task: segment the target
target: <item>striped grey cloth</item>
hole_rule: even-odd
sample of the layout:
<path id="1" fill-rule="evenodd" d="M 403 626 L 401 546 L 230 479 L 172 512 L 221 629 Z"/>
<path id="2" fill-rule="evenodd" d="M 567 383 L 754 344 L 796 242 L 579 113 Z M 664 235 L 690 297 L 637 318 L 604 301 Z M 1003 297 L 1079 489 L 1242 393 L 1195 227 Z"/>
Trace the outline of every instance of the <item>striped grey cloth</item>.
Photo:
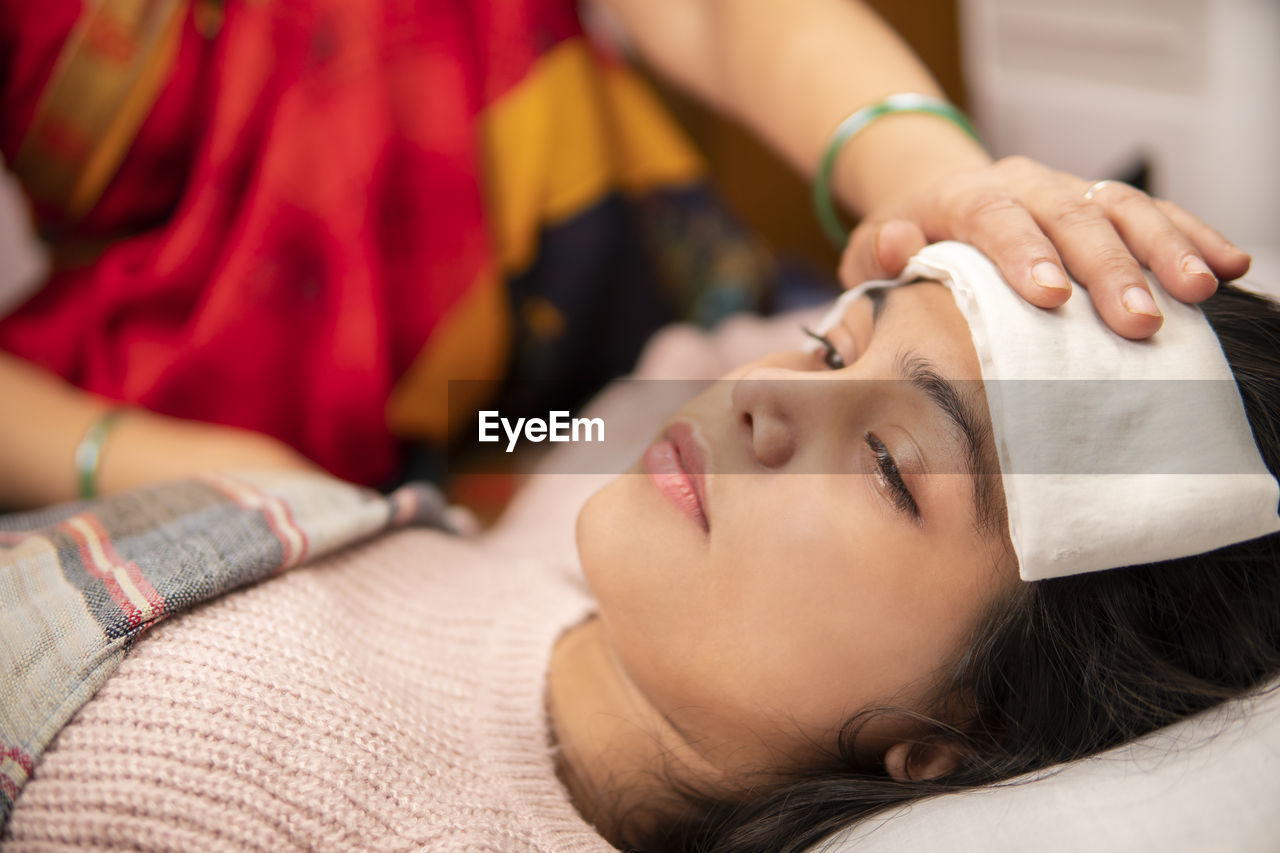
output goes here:
<path id="1" fill-rule="evenodd" d="M 432 487 L 415 483 L 386 496 L 320 475 L 287 472 L 212 475 L 167 483 L 93 501 L 72 503 L 34 512 L 0 517 L 0 831 L 8 821 L 16 799 L 45 747 L 111 674 L 142 632 L 167 616 L 394 527 L 417 524 L 448 529 L 443 499 Z"/>

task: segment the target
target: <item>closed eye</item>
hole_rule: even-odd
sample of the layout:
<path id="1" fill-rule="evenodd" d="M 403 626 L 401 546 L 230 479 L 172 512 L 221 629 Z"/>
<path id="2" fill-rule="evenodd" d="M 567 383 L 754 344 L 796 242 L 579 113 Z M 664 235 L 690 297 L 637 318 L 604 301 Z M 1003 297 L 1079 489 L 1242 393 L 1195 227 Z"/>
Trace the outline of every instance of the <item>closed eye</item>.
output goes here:
<path id="1" fill-rule="evenodd" d="M 823 362 L 829 369 L 836 370 L 843 369 L 847 365 L 836 347 L 827 336 L 813 331 L 805 327 L 801 327 L 804 333 L 821 344 L 823 348 Z"/>
<path id="2" fill-rule="evenodd" d="M 895 459 L 881 440 L 874 433 L 867 432 L 863 438 L 876 460 L 877 475 L 887 490 L 896 509 L 909 515 L 918 520 L 920 516 L 919 508 L 904 480 Z"/>

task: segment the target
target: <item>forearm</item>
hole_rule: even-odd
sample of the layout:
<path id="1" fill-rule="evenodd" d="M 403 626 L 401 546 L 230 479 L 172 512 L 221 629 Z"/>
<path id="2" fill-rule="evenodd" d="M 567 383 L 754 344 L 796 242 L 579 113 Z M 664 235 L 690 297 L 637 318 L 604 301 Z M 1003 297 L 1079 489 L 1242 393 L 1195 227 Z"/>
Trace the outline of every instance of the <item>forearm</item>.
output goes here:
<path id="1" fill-rule="evenodd" d="M 43 371 L 6 353 L 0 353 L 0 395 L 6 414 L 0 421 L 0 507 L 21 508 L 43 505 L 75 497 L 77 488 L 73 457 L 75 449 L 87 430 L 110 407 L 106 401 L 77 391 Z"/>
<path id="2" fill-rule="evenodd" d="M 850 236 L 840 269 L 846 285 L 900 274 L 909 258 L 930 242 L 949 239 L 972 243 L 994 260 L 1009 284 L 1032 304 L 1054 309 L 1072 295 L 1067 272 L 1083 285 L 1108 326 L 1125 337 L 1144 338 L 1156 333 L 1162 319 L 1154 306 L 1140 264 L 1154 271 L 1167 292 L 1186 302 L 1202 301 L 1214 291 L 1218 279 L 1239 277 L 1249 268 L 1249 257 L 1185 211 L 1118 184 L 1097 198 L 1086 194 L 1089 182 L 1022 158 L 1006 158 L 996 163 L 957 126 L 933 115 L 893 114 L 876 120 L 845 143 L 836 162 L 832 188 L 839 199 L 865 217 Z M 845 0 L 597 0 L 615 8 L 648 61 L 675 82 L 742 120 L 807 174 L 813 172 L 837 124 L 853 111 L 899 91 L 939 95 L 938 87 L 896 34 L 860 2 Z"/>
<path id="3" fill-rule="evenodd" d="M 0 418 L 0 507 L 14 509 L 42 506 L 79 497 L 79 486 L 74 453 L 90 427 L 114 404 L 72 387 L 55 376 L 0 351 L 0 395 L 6 415 Z M 183 475 L 227 468 L 311 468 L 297 453 L 271 438 L 242 430 L 169 418 L 139 409 L 128 409 L 104 438 L 96 482 L 100 492 L 107 493 Z"/>
<path id="4" fill-rule="evenodd" d="M 747 124 L 805 174 L 812 173 L 834 128 L 849 113 L 890 93 L 909 91 L 942 95 L 929 73 L 893 30 L 863 4 L 845 0 L 608 0 L 622 15 L 643 54 L 662 74 Z M 989 157 L 958 128 L 933 116 L 902 115 L 883 118 L 849 142 L 838 160 L 834 181 L 838 197 L 861 213 L 927 186 L 943 175 L 989 163 Z"/>

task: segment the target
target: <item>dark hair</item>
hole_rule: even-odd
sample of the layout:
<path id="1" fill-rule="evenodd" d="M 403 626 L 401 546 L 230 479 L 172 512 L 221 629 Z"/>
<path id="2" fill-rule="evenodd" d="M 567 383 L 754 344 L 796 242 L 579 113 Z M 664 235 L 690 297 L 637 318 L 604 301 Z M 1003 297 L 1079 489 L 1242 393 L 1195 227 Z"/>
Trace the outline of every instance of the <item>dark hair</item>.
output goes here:
<path id="1" fill-rule="evenodd" d="M 932 795 L 989 785 L 1096 753 L 1131 740 L 1247 692 L 1280 673 L 1280 535 L 1272 535 L 1184 559 L 1025 584 L 981 619 L 965 652 L 943 677 L 932 707 L 965 707 L 963 718 L 946 722 L 913 714 L 926 733 L 917 744 L 943 739 L 963 755 L 952 771 L 928 781 L 894 781 L 880 763 L 856 748 L 860 730 L 877 715 L 908 713 L 899 709 L 870 709 L 855 715 L 841 730 L 838 749 L 827 764 L 754 789 L 749 796 L 712 795 L 680 788 L 677 808 L 624 840 L 641 850 L 756 851 L 801 851 L 863 818 Z M 1280 473 L 1280 307 L 1266 299 L 1225 284 L 1202 308 L 1216 332 L 1235 376 L 1258 447 L 1270 471 Z"/>

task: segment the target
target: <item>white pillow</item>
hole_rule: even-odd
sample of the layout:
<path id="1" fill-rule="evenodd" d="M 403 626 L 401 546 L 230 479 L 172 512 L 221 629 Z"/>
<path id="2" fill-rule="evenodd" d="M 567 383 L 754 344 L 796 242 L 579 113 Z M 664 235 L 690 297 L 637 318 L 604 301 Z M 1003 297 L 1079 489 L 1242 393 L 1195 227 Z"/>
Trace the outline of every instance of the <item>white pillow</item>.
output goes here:
<path id="1" fill-rule="evenodd" d="M 1076 851 L 1137 853 L 1179 851 L 1275 851 L 1280 849 L 1280 682 L 1267 694 L 1236 702 L 1162 730 L 1137 741 L 1026 782 L 939 797 L 914 804 L 897 813 L 869 820 L 814 847 L 812 853 L 880 853 L 884 851 L 931 851 L 1005 853 Z"/>

